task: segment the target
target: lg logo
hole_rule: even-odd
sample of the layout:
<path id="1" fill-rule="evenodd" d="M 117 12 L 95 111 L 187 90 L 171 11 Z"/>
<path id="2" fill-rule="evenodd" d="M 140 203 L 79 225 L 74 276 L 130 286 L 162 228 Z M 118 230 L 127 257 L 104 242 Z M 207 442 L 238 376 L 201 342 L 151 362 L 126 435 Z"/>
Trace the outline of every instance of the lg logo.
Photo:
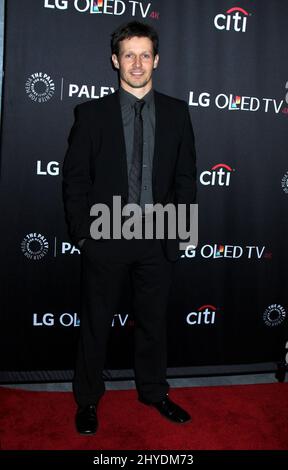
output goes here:
<path id="1" fill-rule="evenodd" d="M 59 162 L 55 161 L 49 161 L 47 165 L 42 163 L 41 159 L 40 161 L 39 159 L 37 162 L 37 175 L 43 175 L 58 176 L 59 174 Z"/>
<path id="2" fill-rule="evenodd" d="M 80 327 L 80 321 L 78 317 L 76 312 L 74 313 L 64 313 L 59 315 L 51 313 L 37 314 L 39 313 L 33 313 L 33 326 L 42 327 L 52 327 L 57 324 L 61 326 L 68 327 Z"/>
<path id="3" fill-rule="evenodd" d="M 54 8 L 61 9 L 63 10 L 68 8 L 68 1 L 66 0 L 54 0 L 54 4 L 53 1 L 51 4 L 49 0 L 45 0 L 44 4 L 44 8 Z"/>
<path id="4" fill-rule="evenodd" d="M 216 15 L 214 19 L 214 23 L 215 27 L 219 30 L 224 30 L 228 31 L 233 30 L 237 32 L 246 32 L 248 12 L 242 8 L 238 7 L 234 7 L 226 11 L 226 14 L 220 14 Z"/>

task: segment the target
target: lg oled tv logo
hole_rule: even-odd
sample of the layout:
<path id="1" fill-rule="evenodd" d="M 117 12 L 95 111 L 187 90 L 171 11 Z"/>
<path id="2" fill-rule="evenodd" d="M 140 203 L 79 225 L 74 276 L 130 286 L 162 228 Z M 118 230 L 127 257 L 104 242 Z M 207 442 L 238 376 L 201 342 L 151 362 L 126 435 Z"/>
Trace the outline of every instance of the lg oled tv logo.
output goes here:
<path id="1" fill-rule="evenodd" d="M 248 246 L 215 244 L 207 244 L 200 247 L 196 247 L 192 245 L 188 246 L 185 251 L 181 258 L 193 258 L 198 257 L 206 259 L 240 259 L 257 260 L 264 259 L 271 260 L 272 256 L 271 252 L 267 250 L 265 246 L 258 246 L 252 245 Z"/>
<path id="2" fill-rule="evenodd" d="M 44 8 L 51 9 L 55 9 L 65 11 L 69 8 L 73 8 L 79 13 L 85 13 L 99 15 L 99 14 L 108 15 L 121 16 L 128 12 L 132 17 L 139 16 L 143 18 L 148 18 L 159 19 L 159 11 L 152 11 L 152 2 L 148 3 L 140 1 L 132 0 L 76 0 L 72 1 L 64 0 L 44 0 Z"/>
<path id="3" fill-rule="evenodd" d="M 55 313 L 49 312 L 42 313 L 38 312 L 34 312 L 32 316 L 32 325 L 35 327 L 70 327 L 74 328 L 80 326 L 80 320 L 76 312 Z M 132 327 L 135 323 L 131 320 L 129 320 L 129 314 L 115 314 L 113 317 L 111 326 L 121 328 L 128 327 Z"/>
<path id="4" fill-rule="evenodd" d="M 246 32 L 247 24 L 247 18 L 249 17 L 249 13 L 241 7 L 233 7 L 229 9 L 224 13 L 225 14 L 221 13 L 216 15 L 214 19 L 214 25 L 216 29 L 220 30 L 240 32 Z"/>
<path id="5" fill-rule="evenodd" d="M 115 328 L 122 328 L 127 327 L 125 328 L 130 328 L 134 326 L 134 320 L 132 320 L 129 316 L 129 314 L 114 314 L 111 326 Z"/>
<path id="6" fill-rule="evenodd" d="M 215 186 L 228 187 L 230 184 L 230 180 L 231 174 L 234 170 L 228 165 L 223 163 L 215 164 L 210 170 L 203 171 L 200 175 L 200 183 L 205 186 Z"/>
<path id="7" fill-rule="evenodd" d="M 207 304 L 209 305 L 204 305 L 200 307 L 197 311 L 193 311 L 187 314 L 186 320 L 187 324 L 191 326 L 204 325 L 211 325 L 215 324 L 216 318 L 216 313 L 217 309 L 215 306 L 211 305 Z"/>
<path id="8" fill-rule="evenodd" d="M 236 111 L 244 111 L 251 112 L 264 111 L 265 113 L 272 112 L 278 115 L 283 109 L 284 101 L 283 99 L 279 101 L 273 98 L 260 98 L 253 96 L 243 96 L 231 93 L 222 93 L 218 94 L 214 97 L 208 92 L 202 92 L 198 94 L 193 91 L 190 91 L 188 101 L 189 106 L 198 107 L 210 107 L 211 103 L 215 105 L 215 107 L 221 110 Z"/>

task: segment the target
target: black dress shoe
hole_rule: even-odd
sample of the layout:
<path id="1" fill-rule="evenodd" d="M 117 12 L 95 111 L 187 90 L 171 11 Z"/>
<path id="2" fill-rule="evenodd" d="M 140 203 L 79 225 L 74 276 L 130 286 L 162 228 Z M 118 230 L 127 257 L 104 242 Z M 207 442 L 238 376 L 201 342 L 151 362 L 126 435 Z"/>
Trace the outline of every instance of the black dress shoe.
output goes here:
<path id="1" fill-rule="evenodd" d="M 84 407 L 79 407 L 76 414 L 76 420 L 75 418 L 76 425 L 77 432 L 83 435 L 88 435 L 95 434 L 97 430 L 98 426 L 98 422 L 96 412 L 96 405 L 88 405 Z"/>
<path id="2" fill-rule="evenodd" d="M 140 402 L 151 406 L 155 408 L 159 411 L 161 415 L 173 422 L 182 424 L 191 421 L 191 416 L 183 409 L 172 401 L 166 396 L 164 399 L 158 402 L 148 402 L 139 397 Z"/>

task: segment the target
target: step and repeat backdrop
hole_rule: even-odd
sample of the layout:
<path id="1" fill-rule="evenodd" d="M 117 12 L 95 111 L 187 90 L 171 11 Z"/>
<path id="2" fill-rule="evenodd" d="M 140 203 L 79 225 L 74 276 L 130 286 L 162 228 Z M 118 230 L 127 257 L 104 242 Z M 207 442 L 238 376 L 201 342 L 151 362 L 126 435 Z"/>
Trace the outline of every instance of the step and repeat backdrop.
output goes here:
<path id="1" fill-rule="evenodd" d="M 1 166 L 1 311 L 0 354 L 2 371 L 70 370 L 73 366 L 80 321 L 79 302 L 80 252 L 71 242 L 65 225 L 61 184 L 61 172 L 75 105 L 87 100 L 98 99 L 118 89 L 118 79 L 110 64 L 110 34 L 119 24 L 136 19 L 153 25 L 160 34 L 160 65 L 154 76 L 155 89 L 188 102 L 195 133 L 198 165 L 199 244 L 185 253 L 175 266 L 175 277 L 169 309 L 168 334 L 170 367 L 259 363 L 284 359 L 288 332 L 287 242 L 288 238 L 288 153 L 287 149 L 288 123 L 288 4 L 282 1 L 174 0 L 10 0 L 6 2 L 5 25 L 4 95 L 2 105 Z M 113 318 L 106 369 L 126 369 L 132 367 L 133 322 L 128 287 Z"/>

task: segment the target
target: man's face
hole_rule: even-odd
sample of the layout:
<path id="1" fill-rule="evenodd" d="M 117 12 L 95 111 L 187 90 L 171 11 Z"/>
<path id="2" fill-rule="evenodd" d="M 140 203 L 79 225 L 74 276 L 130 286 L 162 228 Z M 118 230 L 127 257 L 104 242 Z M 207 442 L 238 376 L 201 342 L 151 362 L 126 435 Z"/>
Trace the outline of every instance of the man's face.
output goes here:
<path id="1" fill-rule="evenodd" d="M 119 69 L 121 86 L 128 91 L 133 92 L 134 89 L 146 88 L 147 92 L 152 86 L 152 77 L 153 69 L 157 67 L 159 58 L 158 54 L 154 57 L 152 41 L 146 37 L 131 37 L 133 38 L 125 39 L 120 42 L 120 48 L 118 58 L 114 53 L 112 56 L 113 63 L 115 68 Z"/>

